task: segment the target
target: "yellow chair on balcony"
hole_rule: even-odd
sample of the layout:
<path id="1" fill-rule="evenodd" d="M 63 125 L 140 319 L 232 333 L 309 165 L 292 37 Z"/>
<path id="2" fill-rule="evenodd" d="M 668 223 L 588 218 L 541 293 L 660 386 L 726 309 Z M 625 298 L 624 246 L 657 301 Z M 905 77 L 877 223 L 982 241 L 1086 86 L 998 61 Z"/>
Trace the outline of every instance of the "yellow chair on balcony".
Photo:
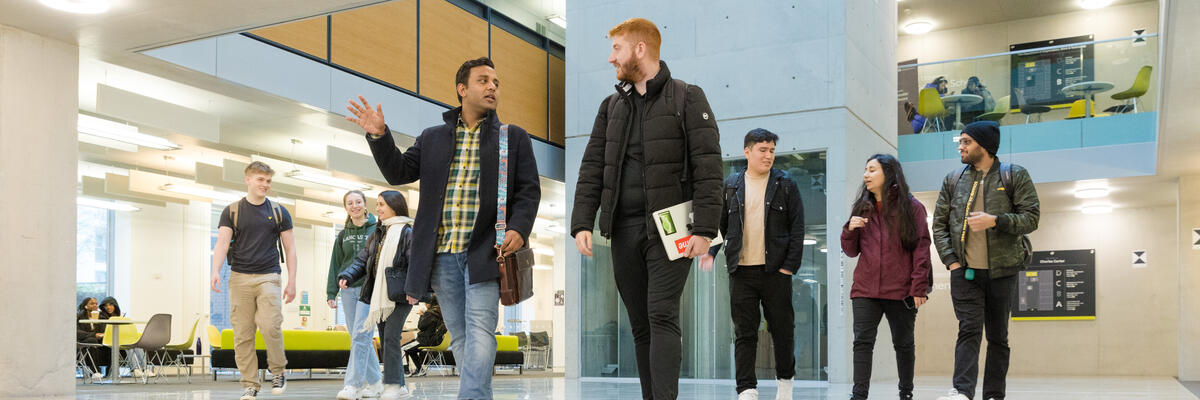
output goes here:
<path id="1" fill-rule="evenodd" d="M 1134 113 L 1138 112 L 1137 107 L 1137 100 L 1147 92 L 1150 84 L 1150 77 L 1152 70 L 1152 66 L 1142 66 L 1136 76 L 1131 87 L 1124 91 L 1112 95 L 1111 98 L 1115 100 L 1125 100 L 1132 103 L 1132 109 Z"/>
<path id="2" fill-rule="evenodd" d="M 1085 117 L 1087 105 L 1086 100 L 1080 99 L 1072 103 L 1067 115 L 1066 119 L 1076 119 Z M 1091 117 L 1100 117 L 1107 116 L 1110 114 L 1104 113 L 1096 113 L 1093 105 Z"/>
<path id="3" fill-rule="evenodd" d="M 930 125 L 936 125 L 936 133 L 944 130 L 941 119 L 945 117 L 949 114 L 941 100 L 936 88 L 924 88 L 919 92 L 917 113 L 927 119 L 921 131 L 924 132 L 929 131 Z"/>
<path id="4" fill-rule="evenodd" d="M 1010 105 L 1010 96 L 1004 96 L 996 101 L 996 107 L 990 112 L 980 115 L 975 118 L 975 121 L 994 121 L 999 122 L 1003 117 L 1009 113 Z"/>

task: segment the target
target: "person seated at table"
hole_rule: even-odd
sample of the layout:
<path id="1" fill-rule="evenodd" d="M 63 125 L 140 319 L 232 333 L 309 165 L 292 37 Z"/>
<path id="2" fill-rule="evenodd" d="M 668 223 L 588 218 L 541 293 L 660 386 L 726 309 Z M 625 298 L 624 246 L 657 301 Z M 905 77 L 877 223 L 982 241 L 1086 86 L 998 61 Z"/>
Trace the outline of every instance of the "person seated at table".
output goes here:
<path id="1" fill-rule="evenodd" d="M 101 379 L 100 366 L 107 367 L 111 355 L 109 349 L 104 347 L 85 347 L 78 349 L 78 353 L 87 353 L 84 373 L 91 375 L 93 379 Z M 77 342 L 85 344 L 99 344 L 104 335 L 104 325 L 77 322 Z M 80 303 L 77 310 L 76 321 L 93 319 L 93 312 L 98 319 L 98 301 L 92 297 L 86 297 Z"/>
<path id="2" fill-rule="evenodd" d="M 145 351 L 141 349 L 133 349 L 129 351 L 121 350 L 122 357 L 129 357 L 130 363 L 133 367 L 130 374 L 135 377 L 140 377 L 144 374 L 149 377 L 153 377 L 157 374 L 149 370 Z M 99 313 L 100 319 L 110 319 L 113 317 L 123 317 L 123 314 L 116 299 L 110 296 L 101 301 L 99 308 Z M 120 338 L 113 338 L 112 343 L 120 343 Z"/>
<path id="3" fill-rule="evenodd" d="M 447 329 L 443 319 L 440 307 L 437 302 L 437 297 L 433 296 L 426 310 L 421 313 L 418 322 L 418 333 L 414 343 L 407 344 L 405 352 L 413 368 L 409 375 L 416 377 L 423 376 L 428 372 L 424 364 L 429 354 L 420 347 L 431 347 L 438 346 L 442 341 Z"/>
<path id="4" fill-rule="evenodd" d="M 948 81 L 944 76 L 940 76 L 924 86 L 924 88 L 936 88 L 940 98 L 952 93 L 948 93 Z M 920 133 L 923 128 L 928 121 L 926 117 L 914 112 L 913 111 L 910 121 L 914 133 Z M 947 117 L 942 117 L 941 120 L 943 126 L 947 126 L 950 121 Z"/>
<path id="5" fill-rule="evenodd" d="M 977 76 L 971 76 L 961 94 L 968 94 L 980 96 L 982 100 L 980 103 L 962 107 L 961 114 L 961 120 L 964 124 L 972 122 L 980 115 L 990 112 L 995 109 L 995 100 L 989 90 L 982 84 Z"/>

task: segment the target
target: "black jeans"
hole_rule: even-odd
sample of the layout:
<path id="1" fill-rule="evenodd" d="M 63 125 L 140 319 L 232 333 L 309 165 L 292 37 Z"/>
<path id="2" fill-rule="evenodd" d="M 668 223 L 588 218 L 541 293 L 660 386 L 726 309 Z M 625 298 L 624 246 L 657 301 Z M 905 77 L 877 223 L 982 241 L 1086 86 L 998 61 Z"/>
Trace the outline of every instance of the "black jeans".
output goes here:
<path id="1" fill-rule="evenodd" d="M 792 302 L 792 277 L 774 270 L 767 271 L 763 265 L 752 266 L 738 266 L 730 276 L 730 307 L 735 336 L 734 349 L 736 385 L 736 393 L 756 388 L 755 362 L 760 322 L 760 305 L 772 338 L 775 360 L 776 378 L 781 379 L 792 379 L 794 375 L 794 314 Z"/>
<path id="2" fill-rule="evenodd" d="M 1016 276 L 991 279 L 988 270 L 975 269 L 973 280 L 967 281 L 964 276 L 966 268 L 960 268 L 951 272 L 951 293 L 955 314 L 959 322 L 959 330 L 955 352 L 955 360 L 953 381 L 955 389 L 973 400 L 978 374 L 978 361 L 982 335 L 985 331 L 988 343 L 983 383 L 983 398 L 1005 399 L 1006 376 L 1009 365 L 1008 325 L 1013 297 L 1016 289 Z"/>
<path id="3" fill-rule="evenodd" d="M 896 357 L 899 382 L 898 388 L 901 396 L 907 395 L 911 396 L 914 386 L 913 381 L 914 375 L 915 353 L 914 326 L 917 310 L 907 308 L 903 301 L 872 298 L 852 298 L 854 335 L 853 350 L 853 382 L 852 399 L 867 399 L 872 372 L 873 352 L 875 345 L 878 327 L 883 316 L 887 316 Z"/>
<path id="4" fill-rule="evenodd" d="M 680 299 L 693 261 L 685 257 L 670 262 L 660 239 L 648 239 L 644 225 L 619 228 L 613 232 L 611 241 L 615 282 L 623 303 L 627 309 L 635 345 L 638 371 L 643 399 L 674 400 L 678 395 L 678 384 L 681 362 Z"/>
<path id="5" fill-rule="evenodd" d="M 403 359 L 405 354 L 402 350 L 402 328 L 413 305 L 403 301 L 396 303 L 394 310 L 388 316 L 385 321 L 377 324 L 382 352 L 381 361 L 384 365 L 383 378 L 383 384 L 404 384 L 404 374 Z M 392 332 L 387 330 L 388 325 L 392 327 Z"/>

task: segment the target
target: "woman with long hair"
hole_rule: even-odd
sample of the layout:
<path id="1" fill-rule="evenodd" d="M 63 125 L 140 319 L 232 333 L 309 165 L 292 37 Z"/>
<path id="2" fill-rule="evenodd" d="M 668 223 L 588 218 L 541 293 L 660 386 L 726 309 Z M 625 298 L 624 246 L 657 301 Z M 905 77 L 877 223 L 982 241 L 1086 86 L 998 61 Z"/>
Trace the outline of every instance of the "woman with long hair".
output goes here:
<path id="1" fill-rule="evenodd" d="M 370 305 L 358 301 L 362 293 L 362 282 L 358 281 L 340 290 L 342 310 L 351 339 L 351 352 L 344 379 L 344 387 L 335 397 L 340 400 L 356 400 L 364 397 L 371 398 L 378 397 L 383 391 L 382 375 L 373 343 L 374 329 L 366 330 L 355 329 L 361 325 L 361 319 L 366 317 Z M 336 300 L 339 293 L 338 275 L 351 265 L 355 257 L 364 247 L 369 236 L 376 230 L 376 218 L 366 210 L 365 196 L 361 191 L 353 190 L 343 195 L 343 205 L 347 215 L 344 228 L 335 239 L 327 280 L 327 299 L 329 307 L 336 309 L 338 305 Z"/>
<path id="2" fill-rule="evenodd" d="M 110 354 L 107 348 L 101 347 L 89 346 L 80 348 L 76 351 L 88 353 L 86 369 L 84 373 L 89 375 L 94 379 L 102 378 L 99 367 L 108 365 Z M 77 322 L 77 342 L 85 344 L 99 344 L 104 335 L 104 325 Z M 92 297 L 85 297 L 77 307 L 76 321 L 93 319 L 92 312 L 98 313 L 99 306 L 97 299 Z"/>
<path id="3" fill-rule="evenodd" d="M 860 194 L 852 206 L 852 216 L 842 229 L 841 238 L 843 252 L 850 257 L 858 257 L 850 296 L 852 301 L 854 322 L 853 364 L 854 368 L 852 399 L 868 399 L 873 353 L 878 326 L 883 316 L 887 316 L 897 360 L 900 399 L 912 399 L 915 357 L 914 326 L 918 307 L 925 303 L 931 286 L 930 239 L 924 206 L 911 195 L 899 161 L 889 154 L 875 154 L 866 161 Z"/>
<path id="4" fill-rule="evenodd" d="M 365 278 L 359 301 L 368 305 L 366 312 L 354 326 L 347 327 L 351 331 L 368 331 L 378 325 L 384 361 L 383 378 L 384 389 L 380 397 L 384 400 L 389 400 L 412 397 L 404 387 L 404 375 L 401 331 L 408 313 L 418 300 L 404 293 L 404 285 L 408 271 L 408 251 L 411 241 L 411 227 L 412 219 L 408 217 L 407 203 L 400 192 L 388 189 L 379 195 L 376 207 L 380 222 L 352 263 L 338 275 L 339 287 L 344 290 L 352 283 Z"/>

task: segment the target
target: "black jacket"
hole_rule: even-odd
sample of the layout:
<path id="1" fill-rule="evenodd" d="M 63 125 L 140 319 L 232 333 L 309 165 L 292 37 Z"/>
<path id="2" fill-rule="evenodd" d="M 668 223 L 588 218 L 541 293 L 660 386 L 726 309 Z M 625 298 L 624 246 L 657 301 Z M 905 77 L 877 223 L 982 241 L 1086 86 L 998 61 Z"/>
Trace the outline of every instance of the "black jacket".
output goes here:
<path id="1" fill-rule="evenodd" d="M 764 231 L 766 267 L 768 271 L 776 271 L 782 268 L 794 273 L 801 266 L 804 247 L 805 228 L 803 206 L 798 187 L 786 172 L 773 168 L 764 195 L 765 202 Z M 721 222 L 721 228 L 725 241 L 725 254 L 728 272 L 733 273 L 738 265 L 742 243 L 745 202 L 745 184 L 744 171 L 734 174 L 725 180 L 724 185 L 725 200 Z M 714 257 L 721 246 L 715 246 L 708 252 Z"/>
<path id="2" fill-rule="evenodd" d="M 98 324 L 77 323 L 77 342 L 82 343 L 98 343 L 101 341 L 94 335 L 104 332 L 104 325 Z M 91 319 L 90 312 L 83 310 L 77 311 L 76 321 L 81 320 Z"/>
<path id="3" fill-rule="evenodd" d="M 671 78 L 667 65 L 660 61 L 660 72 L 647 83 L 646 106 L 641 119 L 644 155 L 643 173 L 646 204 L 646 226 L 653 227 L 649 213 L 692 199 L 694 216 L 693 233 L 714 238 L 720 226 L 722 172 L 719 137 L 716 119 L 701 88 Z M 601 235 L 610 236 L 613 227 L 614 209 L 620 196 L 621 175 L 630 130 L 633 84 L 623 83 L 616 86 L 618 95 L 606 97 L 600 105 L 580 167 L 571 219 L 571 235 L 584 230 L 592 231 L 599 209 L 599 226 Z M 686 85 L 683 115 L 677 115 L 675 102 L 673 85 Z M 685 151 L 690 155 L 689 182 L 682 182 Z M 687 129 L 687 149 L 685 145 L 683 126 Z M 609 103 L 614 100 L 619 102 L 611 107 Z M 653 236 L 656 230 L 646 229 Z"/>
<path id="4" fill-rule="evenodd" d="M 440 345 L 447 329 L 442 316 L 440 307 L 435 305 L 427 309 L 420 317 L 418 321 L 418 327 L 417 341 L 420 346 L 435 346 Z"/>
<path id="5" fill-rule="evenodd" d="M 443 113 L 444 124 L 425 129 L 412 146 L 402 152 L 397 148 L 389 130 L 378 140 L 367 136 L 375 161 L 389 184 L 400 185 L 420 180 L 418 212 L 413 223 L 413 237 L 408 277 L 405 292 L 416 298 L 425 298 L 428 291 L 438 238 L 437 232 L 442 216 L 445 188 L 456 147 L 455 132 L 461 107 Z M 467 249 L 470 284 L 497 280 L 500 276 L 496 258 L 495 243 L 498 167 L 498 140 L 501 123 L 495 112 L 489 112 L 481 129 L 480 146 L 479 209 Z M 528 243 L 540 200 L 540 180 L 529 135 L 520 127 L 511 124 L 509 131 L 509 144 L 507 230 L 515 231 Z"/>
<path id="6" fill-rule="evenodd" d="M 359 301 L 369 305 L 372 297 L 376 277 L 378 254 L 381 248 L 381 243 L 386 234 L 387 230 L 392 229 L 408 228 L 407 232 L 401 231 L 400 243 L 391 265 L 397 269 L 393 272 L 400 274 L 402 282 L 406 282 L 411 251 L 412 229 L 407 226 L 398 224 L 386 229 L 381 222 L 368 238 L 364 246 L 355 257 L 354 261 L 339 274 L 336 278 L 347 280 L 348 286 L 362 278 L 366 278 L 362 287 Z M 421 298 L 406 291 L 406 293 L 417 298 Z M 405 249 L 408 251 L 402 252 L 398 249 Z"/>

